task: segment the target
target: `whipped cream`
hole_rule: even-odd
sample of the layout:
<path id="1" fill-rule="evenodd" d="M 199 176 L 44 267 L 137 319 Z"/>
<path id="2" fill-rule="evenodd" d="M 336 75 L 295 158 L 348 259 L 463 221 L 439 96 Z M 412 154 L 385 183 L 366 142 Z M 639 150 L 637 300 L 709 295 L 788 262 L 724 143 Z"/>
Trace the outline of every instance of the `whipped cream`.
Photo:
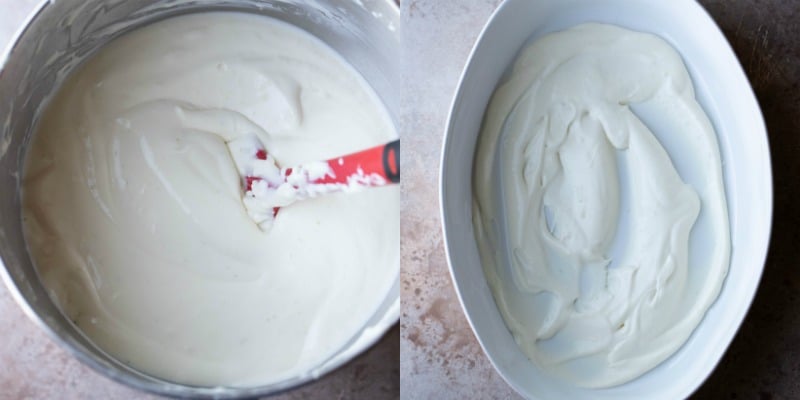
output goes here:
<path id="1" fill-rule="evenodd" d="M 713 127 L 695 98 L 691 79 L 678 53 L 660 37 L 608 25 L 586 24 L 542 37 L 521 51 L 506 81 L 498 87 L 486 112 L 476 154 L 474 176 L 474 227 L 485 273 L 500 312 L 522 351 L 539 367 L 585 388 L 618 385 L 642 375 L 674 353 L 688 338 L 718 295 L 729 265 L 730 235 L 718 144 Z M 696 177 L 687 185 L 660 141 L 631 108 L 632 104 L 667 122 L 669 142 L 678 144 L 672 155 L 682 160 L 683 174 Z M 701 232 L 692 233 L 699 214 L 705 221 Z M 689 247 L 701 242 L 700 234 L 708 245 L 700 248 Z"/>
<path id="2" fill-rule="evenodd" d="M 302 165 L 384 143 L 398 136 L 386 111 L 364 79 L 338 55 L 313 36 L 287 24 L 261 16 L 232 13 L 203 13 L 168 19 L 139 29 L 112 42 L 70 76 L 44 112 L 28 150 L 22 185 L 23 216 L 27 243 L 43 284 L 65 315 L 102 350 L 138 370 L 169 381 L 206 386 L 253 386 L 314 374 L 313 369 L 330 360 L 352 340 L 363 340 L 362 329 L 392 288 L 399 269 L 399 190 L 395 185 L 354 193 L 321 196 L 283 208 L 268 231 L 260 230 L 243 205 L 241 177 L 226 143 L 253 136 L 285 165 Z"/>

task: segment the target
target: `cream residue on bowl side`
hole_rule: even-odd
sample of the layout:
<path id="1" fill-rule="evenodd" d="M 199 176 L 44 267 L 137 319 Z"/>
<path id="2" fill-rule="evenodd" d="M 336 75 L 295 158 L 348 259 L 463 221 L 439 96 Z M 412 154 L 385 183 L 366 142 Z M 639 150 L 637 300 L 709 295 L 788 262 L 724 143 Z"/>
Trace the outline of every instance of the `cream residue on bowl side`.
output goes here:
<path id="1" fill-rule="evenodd" d="M 730 236 L 719 149 L 714 129 L 695 97 L 691 79 L 678 53 L 660 37 L 608 25 L 586 24 L 540 38 L 521 52 L 507 80 L 495 92 L 486 113 L 475 157 L 473 223 L 485 273 L 501 314 L 523 352 L 540 367 L 583 387 L 605 387 L 623 383 L 648 371 L 676 351 L 686 341 L 720 291 L 729 264 Z M 699 176 L 697 188 L 685 184 L 659 140 L 631 109 L 631 105 L 646 104 L 679 127 L 669 132 L 683 146 L 681 155 Z M 707 265 L 690 265 L 690 234 L 701 211 L 710 222 L 710 246 Z"/>
<path id="2" fill-rule="evenodd" d="M 241 179 L 226 143 L 241 136 L 254 135 L 285 165 L 297 165 L 345 154 L 392 140 L 398 136 L 385 109 L 362 77 L 335 52 L 309 34 L 279 21 L 254 15 L 224 12 L 181 16 L 154 23 L 111 42 L 70 76 L 45 110 L 27 154 L 22 185 L 23 218 L 26 240 L 41 280 L 60 309 L 101 349 L 138 370 L 166 380 L 203 386 L 252 386 L 319 374 L 314 369 L 328 362 L 351 341 L 356 339 L 394 285 L 399 267 L 399 192 L 397 186 L 319 197 L 284 207 L 269 232 L 263 232 L 248 215 L 242 201 Z"/>

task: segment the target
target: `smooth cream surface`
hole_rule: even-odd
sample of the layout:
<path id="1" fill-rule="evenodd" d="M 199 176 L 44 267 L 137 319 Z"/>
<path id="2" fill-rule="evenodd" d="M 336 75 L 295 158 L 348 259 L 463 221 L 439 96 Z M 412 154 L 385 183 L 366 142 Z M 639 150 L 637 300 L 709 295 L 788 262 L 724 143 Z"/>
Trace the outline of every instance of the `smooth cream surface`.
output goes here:
<path id="1" fill-rule="evenodd" d="M 267 233 L 261 230 L 248 215 L 243 204 L 241 179 L 225 142 L 254 134 L 280 163 L 291 166 L 330 158 L 386 142 L 398 136 L 384 108 L 362 77 L 329 47 L 301 30 L 270 18 L 234 13 L 207 13 L 172 18 L 143 28 L 113 41 L 69 78 L 44 113 L 28 150 L 23 181 L 23 217 L 28 245 L 44 285 L 65 314 L 100 348 L 135 368 L 161 378 L 186 384 L 240 386 L 270 383 L 310 373 L 356 337 L 391 289 L 399 270 L 399 192 L 397 186 L 323 196 L 284 207 Z"/>
<path id="2" fill-rule="evenodd" d="M 605 387 L 624 383 L 648 371 L 671 355 L 688 339 L 718 295 L 729 266 L 730 236 L 719 148 L 713 127 L 695 98 L 692 81 L 678 53 L 660 37 L 608 25 L 584 24 L 540 38 L 521 52 L 506 81 L 496 89 L 486 113 L 476 155 L 474 175 L 474 225 L 485 274 L 503 318 L 523 352 L 540 367 L 581 387 Z M 669 141 L 679 150 L 670 155 L 652 132 L 631 109 L 632 104 L 667 122 Z M 692 186 L 678 173 L 670 156 L 680 158 L 684 174 L 694 176 Z M 693 229 L 701 213 L 704 225 Z"/>

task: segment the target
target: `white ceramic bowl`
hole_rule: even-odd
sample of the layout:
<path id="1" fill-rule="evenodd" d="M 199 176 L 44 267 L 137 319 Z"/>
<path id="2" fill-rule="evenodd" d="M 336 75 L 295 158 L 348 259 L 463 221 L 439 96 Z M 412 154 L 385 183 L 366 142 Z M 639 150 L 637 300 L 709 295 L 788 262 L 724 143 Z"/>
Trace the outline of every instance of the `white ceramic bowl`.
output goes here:
<path id="1" fill-rule="evenodd" d="M 452 277 L 466 315 L 483 349 L 499 373 L 520 394 L 532 399 L 678 399 L 688 397 L 709 376 L 732 340 L 752 301 L 762 272 L 769 240 L 772 210 L 772 179 L 766 131 L 758 104 L 740 65 L 724 36 L 702 7 L 692 0 L 593 1 L 589 0 L 507 0 L 500 5 L 479 37 L 464 71 L 451 111 L 441 161 L 441 207 L 446 249 Z M 485 108 L 501 77 L 527 41 L 584 22 L 602 22 L 660 35 L 681 53 L 693 79 L 698 99 L 715 127 L 720 146 L 731 227 L 732 254 L 729 272 L 719 297 L 686 343 L 668 359 L 639 378 L 622 385 L 606 389 L 583 389 L 552 377 L 538 368 L 520 351 L 502 319 L 483 274 L 472 226 L 472 173 L 475 148 Z M 703 244 L 692 239 L 690 246 Z"/>

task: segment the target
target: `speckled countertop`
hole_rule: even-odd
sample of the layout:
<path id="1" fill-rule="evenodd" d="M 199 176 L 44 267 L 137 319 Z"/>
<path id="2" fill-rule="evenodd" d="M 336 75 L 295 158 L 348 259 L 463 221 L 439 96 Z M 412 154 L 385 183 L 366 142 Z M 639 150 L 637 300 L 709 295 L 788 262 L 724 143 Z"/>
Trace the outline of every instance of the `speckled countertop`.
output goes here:
<path id="1" fill-rule="evenodd" d="M 61 400 L 154 399 L 158 397 L 138 392 L 116 383 L 86 367 L 71 357 L 25 316 L 0 282 L 0 400 L 24 400 L 57 399 Z M 286 394 L 270 398 L 278 400 L 323 399 L 395 399 L 399 397 L 399 327 L 395 326 L 370 350 L 339 369 L 318 381 Z M 6 44 L 39 0 L 0 0 L 0 48 L 4 49 Z"/>
<path id="2" fill-rule="evenodd" d="M 438 161 L 449 106 L 464 64 L 477 35 L 500 0 L 407 0 L 401 6 L 405 45 L 406 94 L 402 136 L 404 149 L 401 295 L 404 303 L 401 319 L 401 393 L 405 399 L 509 399 L 518 397 L 493 369 L 477 344 L 458 303 L 449 275 L 442 245 L 438 207 Z M 800 169 L 800 19 L 800 0 L 702 0 L 703 4 L 727 36 L 751 80 L 766 119 L 773 162 L 775 193 L 775 205 L 772 242 L 761 285 L 748 317 L 716 371 L 694 396 L 699 399 L 800 399 L 800 266 L 797 262 L 800 236 L 800 208 L 798 204 Z"/>

